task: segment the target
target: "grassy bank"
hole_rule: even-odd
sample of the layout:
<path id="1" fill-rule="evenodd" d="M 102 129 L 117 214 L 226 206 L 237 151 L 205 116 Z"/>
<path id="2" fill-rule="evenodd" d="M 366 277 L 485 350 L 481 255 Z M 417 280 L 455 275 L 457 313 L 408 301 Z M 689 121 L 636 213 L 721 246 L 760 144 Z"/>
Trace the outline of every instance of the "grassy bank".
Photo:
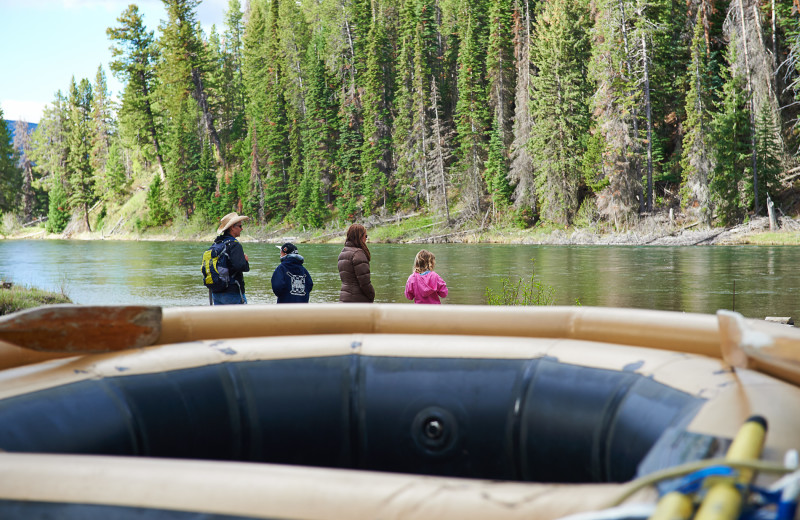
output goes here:
<path id="1" fill-rule="evenodd" d="M 35 288 L 14 285 L 7 287 L 8 284 L 4 284 L 0 291 L 0 315 L 10 314 L 17 311 L 44 305 L 68 303 L 72 303 L 68 296 L 63 293 L 54 293 Z"/>
<path id="2" fill-rule="evenodd" d="M 775 232 L 771 231 L 763 231 L 765 232 L 756 233 L 743 237 L 737 244 L 760 245 L 800 245 L 800 232 L 796 231 L 779 231 Z"/>

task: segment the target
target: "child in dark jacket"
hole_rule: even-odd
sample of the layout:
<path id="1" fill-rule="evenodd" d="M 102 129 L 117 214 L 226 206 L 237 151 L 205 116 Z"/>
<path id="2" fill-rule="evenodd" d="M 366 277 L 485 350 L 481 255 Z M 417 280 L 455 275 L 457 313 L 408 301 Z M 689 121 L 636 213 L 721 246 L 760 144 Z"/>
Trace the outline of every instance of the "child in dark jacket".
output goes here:
<path id="1" fill-rule="evenodd" d="M 289 242 L 280 247 L 281 260 L 274 272 L 271 281 L 272 289 L 277 298 L 277 303 L 308 303 L 313 285 L 312 277 L 303 265 L 304 259 L 298 252 L 297 247 Z"/>
<path id="2" fill-rule="evenodd" d="M 407 299 L 412 300 L 418 304 L 440 304 L 440 298 L 446 297 L 448 293 L 448 289 L 443 279 L 436 273 L 433 270 L 435 266 L 435 256 L 430 252 L 426 250 L 422 250 L 415 256 L 414 269 L 412 273 L 409 277 L 405 289 L 405 295 Z"/>

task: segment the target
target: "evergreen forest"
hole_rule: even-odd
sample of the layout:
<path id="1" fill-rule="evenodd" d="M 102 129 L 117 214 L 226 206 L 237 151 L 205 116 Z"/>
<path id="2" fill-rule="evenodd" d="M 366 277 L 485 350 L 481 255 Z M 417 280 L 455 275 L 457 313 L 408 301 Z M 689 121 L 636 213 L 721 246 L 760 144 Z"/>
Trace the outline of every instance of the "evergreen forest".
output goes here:
<path id="1" fill-rule="evenodd" d="M 113 58 L 107 68 L 125 87 L 112 98 L 102 65 L 94 78 L 75 78 L 55 95 L 33 133 L 20 121 L 14 137 L 0 124 L 0 211 L 27 222 L 45 218 L 48 231 L 61 232 L 69 225 L 92 231 L 112 205 L 120 206 L 137 194 L 144 199 L 141 227 L 167 226 L 178 220 L 214 221 L 232 210 L 248 215 L 264 226 L 285 225 L 310 228 L 418 212 L 440 217 L 450 223 L 473 221 L 531 226 L 540 221 L 564 227 L 601 221 L 609 229 L 622 230 L 646 215 L 672 210 L 692 222 L 729 226 L 766 212 L 768 200 L 784 201 L 797 177 L 800 20 L 798 0 L 311 0 L 229 0 L 223 26 L 203 31 L 195 14 L 200 0 L 163 0 L 167 15 L 156 28 L 145 27 L 139 8 L 132 3 L 106 31 Z"/>

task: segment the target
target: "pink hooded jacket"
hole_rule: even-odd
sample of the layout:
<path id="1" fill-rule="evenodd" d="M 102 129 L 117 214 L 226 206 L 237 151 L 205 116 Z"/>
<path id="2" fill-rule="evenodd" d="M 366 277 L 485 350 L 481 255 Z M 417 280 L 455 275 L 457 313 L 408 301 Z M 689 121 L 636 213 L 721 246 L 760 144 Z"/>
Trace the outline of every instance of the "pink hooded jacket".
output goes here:
<path id="1" fill-rule="evenodd" d="M 440 298 L 446 297 L 448 293 L 448 289 L 445 282 L 438 274 L 433 271 L 429 271 L 423 274 L 413 273 L 409 276 L 405 289 L 405 295 L 407 299 L 412 300 L 418 304 L 440 304 Z"/>

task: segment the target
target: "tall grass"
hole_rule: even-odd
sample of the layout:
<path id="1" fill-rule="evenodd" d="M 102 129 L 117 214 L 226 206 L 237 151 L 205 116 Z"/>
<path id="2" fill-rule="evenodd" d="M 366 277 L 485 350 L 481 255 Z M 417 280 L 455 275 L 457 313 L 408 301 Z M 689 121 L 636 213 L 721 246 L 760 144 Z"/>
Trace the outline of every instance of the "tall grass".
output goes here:
<path id="1" fill-rule="evenodd" d="M 508 278 L 501 279 L 502 286 L 500 292 L 495 292 L 489 287 L 486 288 L 486 300 L 488 305 L 509 305 L 532 306 L 548 306 L 554 304 L 554 298 L 555 288 L 541 281 L 536 274 L 535 263 L 532 259 L 532 271 L 530 277 L 526 280 L 521 277 L 515 280 Z M 575 304 L 580 306 L 580 301 L 576 298 Z"/>
<path id="2" fill-rule="evenodd" d="M 50 292 L 35 288 L 14 285 L 9 288 L 0 288 L 0 315 L 6 315 L 17 311 L 40 306 L 54 304 L 73 303 L 70 299 L 64 292 L 58 293 Z"/>

